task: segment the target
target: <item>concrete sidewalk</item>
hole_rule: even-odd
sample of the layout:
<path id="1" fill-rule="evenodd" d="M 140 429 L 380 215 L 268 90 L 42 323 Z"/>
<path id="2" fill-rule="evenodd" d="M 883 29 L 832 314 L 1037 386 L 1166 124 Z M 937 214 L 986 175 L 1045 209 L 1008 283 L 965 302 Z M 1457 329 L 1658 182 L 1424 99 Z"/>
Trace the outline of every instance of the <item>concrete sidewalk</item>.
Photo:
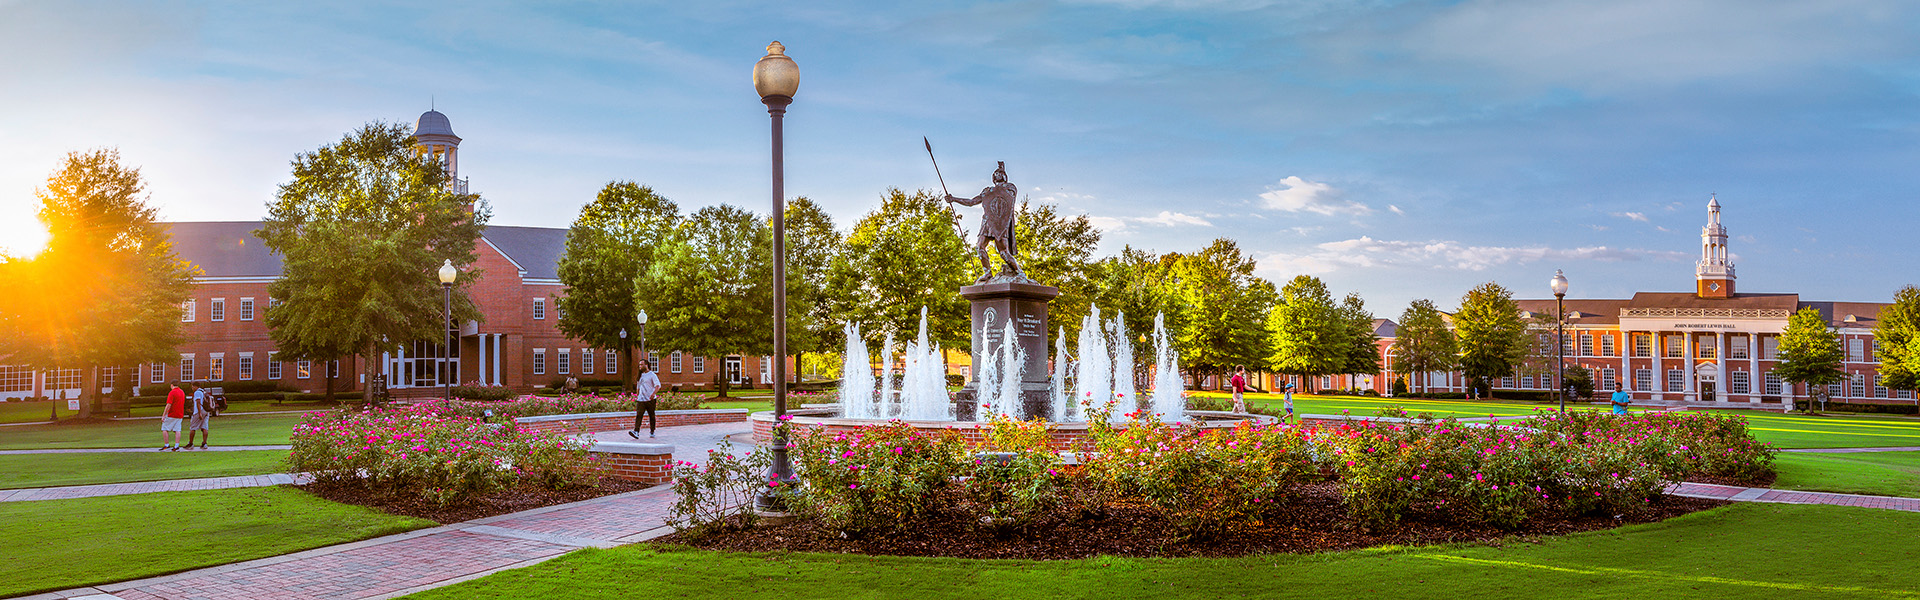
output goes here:
<path id="1" fill-rule="evenodd" d="M 1920 498 L 1908 498 L 1770 489 L 1683 482 L 1668 488 L 1667 493 L 1678 496 L 1740 501 L 1799 504 L 1816 504 L 1863 507 L 1916 512 L 1920 512 Z"/>
<path id="2" fill-rule="evenodd" d="M 56 487 L 0 490 L 0 502 L 38 501 L 177 491 L 189 491 L 299 484 L 307 483 L 311 479 L 305 474 L 279 474 L 170 480 Z"/>

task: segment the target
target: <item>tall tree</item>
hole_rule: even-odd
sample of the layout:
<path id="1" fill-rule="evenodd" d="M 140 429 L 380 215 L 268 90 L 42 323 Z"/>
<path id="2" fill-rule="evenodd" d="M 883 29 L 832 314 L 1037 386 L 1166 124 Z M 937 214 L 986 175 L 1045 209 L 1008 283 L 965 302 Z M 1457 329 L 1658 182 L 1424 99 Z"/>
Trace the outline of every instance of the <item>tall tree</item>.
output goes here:
<path id="1" fill-rule="evenodd" d="M 1364 302 L 1357 292 L 1349 292 L 1336 312 L 1342 327 L 1343 337 L 1341 343 L 1343 354 L 1340 368 L 1336 373 L 1347 374 L 1374 374 L 1381 372 L 1381 358 L 1377 342 L 1379 338 L 1375 333 L 1374 315 L 1365 309 Z"/>
<path id="2" fill-rule="evenodd" d="M 1344 372 L 1347 359 L 1349 335 L 1347 324 L 1343 321 L 1340 306 L 1336 304 L 1323 281 L 1311 275 L 1298 275 L 1281 288 L 1279 300 L 1268 314 L 1266 325 L 1271 353 L 1266 362 L 1275 372 L 1302 377 L 1307 383 L 1307 391 L 1311 391 L 1316 377 Z"/>
<path id="3" fill-rule="evenodd" d="M 845 251 L 833 265 L 830 276 L 830 295 L 839 324 L 859 323 L 865 333 L 876 337 L 891 333 L 901 340 L 916 334 L 921 307 L 928 307 L 929 337 L 945 348 L 960 351 L 971 350 L 971 317 L 967 302 L 956 294 L 958 288 L 972 283 L 977 275 L 970 250 L 957 233 L 958 214 L 935 194 L 922 190 L 909 194 L 896 188 L 883 194 L 881 206 L 858 221 L 846 239 Z"/>
<path id="4" fill-rule="evenodd" d="M 657 253 L 636 291 L 636 302 L 649 308 L 651 344 L 691 352 L 696 356 L 763 355 L 772 351 L 772 236 L 768 221 L 746 210 L 728 205 L 705 207 L 680 224 Z M 727 396 L 730 385 L 722 369 L 720 396 Z"/>
<path id="5" fill-rule="evenodd" d="M 1879 312 L 1873 336 L 1879 347 L 1877 355 L 1880 362 L 1879 373 L 1884 377 L 1883 384 L 1888 387 L 1911 390 L 1920 389 L 1920 287 L 1909 285 L 1895 293 L 1893 303 Z"/>
<path id="6" fill-rule="evenodd" d="M 442 290 L 436 274 L 444 260 L 463 268 L 475 262 L 474 246 L 491 212 L 477 195 L 455 194 L 447 184 L 448 174 L 434 156 L 418 153 L 406 125 L 375 122 L 347 134 L 338 142 L 295 157 L 292 181 L 281 186 L 257 235 L 283 262 L 283 275 L 267 289 L 278 305 L 266 311 L 265 318 L 282 360 L 300 358 L 327 360 L 357 354 L 370 366 L 378 364 L 379 352 L 419 339 L 442 343 L 451 324 L 444 320 Z M 452 293 L 455 321 L 481 318 L 466 294 L 479 272 L 463 270 Z M 372 402 L 372 386 L 363 387 L 363 399 Z"/>
<path id="7" fill-rule="evenodd" d="M 158 222 L 138 170 L 121 165 L 118 150 L 103 149 L 69 154 L 38 195 L 42 205 L 38 216 L 49 232 L 47 248 L 35 258 L 6 260 L 9 302 L 0 305 L 0 356 L 41 369 L 83 369 L 83 393 L 94 397 L 82 407 L 90 415 L 97 402 L 99 367 L 117 367 L 116 394 L 137 381 L 133 364 L 172 360 L 182 340 L 180 306 L 188 298 L 196 269 L 175 255 L 166 226 Z"/>
<path id="8" fill-rule="evenodd" d="M 1159 256 L 1127 245 L 1119 254 L 1098 261 L 1089 268 L 1095 281 L 1094 304 L 1101 308 L 1105 319 L 1116 313 L 1124 315 L 1124 323 L 1129 332 L 1151 333 L 1156 314 L 1164 314 L 1166 323 L 1177 325 L 1184 317 L 1177 304 L 1170 300 L 1172 266 L 1182 256 L 1176 253 Z M 1150 357 L 1152 340 L 1135 335 L 1130 341 L 1134 344 L 1133 355 L 1137 357 Z M 1070 340 L 1078 333 L 1079 321 L 1056 316 L 1052 320 L 1057 328 L 1065 328 Z M 1143 379 L 1146 372 L 1144 365 L 1136 371 Z"/>
<path id="9" fill-rule="evenodd" d="M 1454 319 L 1457 341 L 1460 352 L 1459 364 L 1463 373 L 1485 392 L 1492 391 L 1488 379 L 1511 375 L 1529 354 L 1531 341 L 1517 305 L 1507 289 L 1492 281 L 1472 289 L 1463 297 L 1462 304 Z"/>
<path id="10" fill-rule="evenodd" d="M 799 197 L 787 203 L 785 213 L 787 294 L 788 298 L 788 333 L 787 350 L 795 355 L 795 373 L 801 372 L 801 357 L 808 353 L 834 352 L 844 343 L 842 328 L 834 317 L 829 288 L 830 271 L 844 250 L 844 241 L 836 230 L 832 218 L 816 203 L 805 197 Z"/>
<path id="11" fill-rule="evenodd" d="M 1450 370 L 1456 365 L 1457 349 L 1453 333 L 1448 327 L 1444 316 L 1430 300 L 1416 299 L 1403 311 L 1396 332 L 1394 347 L 1396 355 L 1394 369 L 1409 376 L 1410 382 L 1419 385 L 1422 392 L 1431 388 L 1429 377 L 1432 372 Z"/>
<path id="12" fill-rule="evenodd" d="M 1062 293 L 1049 304 L 1049 318 L 1055 324 L 1074 331 L 1093 305 L 1097 277 L 1092 256 L 1097 248 L 1101 235 L 1086 215 L 1063 216 L 1054 205 L 1022 201 L 1016 214 L 1019 261 L 1026 275 L 1040 283 L 1058 288 Z"/>
<path id="13" fill-rule="evenodd" d="M 1236 242 L 1221 237 L 1196 253 L 1182 256 L 1173 263 L 1168 281 L 1167 300 L 1179 305 L 1180 321 L 1168 325 L 1178 347 L 1182 363 L 1197 380 L 1205 374 L 1220 374 L 1238 365 L 1261 366 L 1268 356 L 1265 320 L 1278 295 L 1272 284 L 1253 275 L 1255 261 L 1243 255 Z"/>
<path id="14" fill-rule="evenodd" d="M 1839 336 L 1829 325 L 1828 319 L 1812 306 L 1793 313 L 1780 340 L 1780 361 L 1775 367 L 1776 375 L 1788 382 L 1807 385 L 1810 392 L 1817 387 L 1839 382 L 1846 376 L 1841 364 L 1844 357 Z"/>
<path id="15" fill-rule="evenodd" d="M 680 219 L 677 205 L 649 187 L 625 180 L 608 183 L 581 211 L 569 230 L 564 253 L 558 264 L 558 275 L 569 291 L 557 301 L 559 330 L 568 336 L 602 348 L 619 348 L 632 365 L 631 345 L 637 343 L 640 329 L 635 315 L 644 307 L 635 305 L 637 281 L 655 260 L 656 253 Z M 623 387 L 628 386 L 638 370 L 631 366 L 621 371 Z"/>

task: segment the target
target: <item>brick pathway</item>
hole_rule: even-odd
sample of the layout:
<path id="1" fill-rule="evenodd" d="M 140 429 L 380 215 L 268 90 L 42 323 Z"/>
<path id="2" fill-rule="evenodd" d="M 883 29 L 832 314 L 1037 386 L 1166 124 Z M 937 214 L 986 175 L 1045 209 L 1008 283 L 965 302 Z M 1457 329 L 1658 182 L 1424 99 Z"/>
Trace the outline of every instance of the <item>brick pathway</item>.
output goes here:
<path id="1" fill-rule="evenodd" d="M 1717 485 L 1687 482 L 1670 487 L 1667 492 L 1673 495 L 1727 500 L 1799 504 L 1819 504 L 1861 507 L 1920 512 L 1920 498 L 1909 498 L 1784 490 Z"/>
<path id="2" fill-rule="evenodd" d="M 668 509 L 677 499 L 668 485 L 648 489 L 269 558 L 202 569 L 179 574 L 25 597 L 30 599 L 87 598 L 95 600 L 358 599 L 391 598 L 477 578 L 501 570 L 530 566 L 583 547 L 609 547 L 643 541 L 671 532 L 663 523 Z M 701 463 L 721 439 L 750 435 L 750 424 L 744 422 L 664 428 L 654 442 L 675 444 L 677 459 Z M 627 440 L 625 432 L 599 434 L 599 438 Z M 737 441 L 739 452 L 751 448 Z"/>
<path id="3" fill-rule="evenodd" d="M 263 475 L 186 479 L 77 486 L 0 490 L 0 502 L 37 501 L 176 491 L 190 491 L 294 484 L 307 482 L 308 478 L 303 474 L 270 474 Z"/>

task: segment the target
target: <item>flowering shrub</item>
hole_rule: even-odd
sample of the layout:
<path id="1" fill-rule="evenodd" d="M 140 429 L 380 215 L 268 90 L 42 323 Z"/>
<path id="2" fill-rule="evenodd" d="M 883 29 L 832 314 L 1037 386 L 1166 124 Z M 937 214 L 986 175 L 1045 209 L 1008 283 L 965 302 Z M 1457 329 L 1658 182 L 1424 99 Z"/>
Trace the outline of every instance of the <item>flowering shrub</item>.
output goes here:
<path id="1" fill-rule="evenodd" d="M 672 469 L 673 487 L 680 500 L 669 510 L 668 522 L 676 531 L 698 536 L 725 527 L 734 526 L 751 527 L 757 519 L 754 504 L 756 496 L 768 487 L 767 475 L 771 461 L 770 449 L 758 445 L 745 457 L 734 455 L 731 443 L 723 439 L 718 450 L 709 450 L 705 467 L 687 461 L 676 461 Z"/>
<path id="2" fill-rule="evenodd" d="M 289 464 L 293 470 L 311 472 L 318 481 L 362 484 L 383 495 L 417 495 L 443 505 L 467 495 L 494 491 L 523 483 L 556 489 L 590 481 L 600 473 L 588 455 L 585 441 L 512 427 L 491 425 L 432 404 L 363 411 L 312 412 L 292 430 Z"/>
<path id="3" fill-rule="evenodd" d="M 969 501 L 989 523 L 1013 527 L 1026 526 L 1062 504 L 1066 477 L 1059 471 L 1063 460 L 1050 446 L 1052 426 L 1044 421 L 1020 421 L 1002 417 L 994 420 L 983 430 L 984 444 L 972 455 L 970 474 L 964 485 Z"/>
<path id="4" fill-rule="evenodd" d="M 1309 441 L 1312 430 L 1284 425 L 1254 425 L 1245 421 L 1231 429 L 1206 430 L 1178 425 L 1164 427 L 1153 413 L 1142 411 L 1128 415 L 1131 421 L 1120 427 L 1099 420 L 1089 425 L 1096 452 L 1085 465 L 1090 477 L 1111 496 L 1141 498 L 1167 518 L 1184 536 L 1207 534 L 1240 522 L 1257 521 L 1282 502 L 1292 487 L 1320 476 Z"/>
<path id="5" fill-rule="evenodd" d="M 430 401 L 421 404 L 440 406 L 451 413 L 476 418 L 485 417 L 490 410 L 495 417 L 511 418 L 551 415 L 616 412 L 631 412 L 636 408 L 633 394 L 620 394 L 604 396 L 592 394 L 566 394 L 556 397 L 527 396 L 516 400 L 501 402 L 478 402 L 456 401 L 445 403 Z M 704 398 L 700 396 L 668 392 L 655 395 L 658 410 L 698 409 Z"/>
<path id="6" fill-rule="evenodd" d="M 512 398 L 516 395 L 512 390 L 503 385 L 495 385 L 483 384 L 477 381 L 473 381 L 454 387 L 450 392 L 451 396 L 465 400 L 484 401 L 503 401 Z"/>
<path id="7" fill-rule="evenodd" d="M 826 525 L 852 534 L 908 526 L 951 507 L 957 497 L 956 476 L 961 475 L 966 442 L 950 431 L 924 432 L 896 420 L 886 425 L 867 427 L 855 432 L 829 434 L 818 429 L 798 437 L 794 455 L 806 488 L 790 496 L 793 508 L 817 518 Z"/>
<path id="8" fill-rule="evenodd" d="M 1676 481 L 1697 473 L 1745 481 L 1760 479 L 1773 474 L 1773 461 L 1776 449 L 1753 438 L 1744 419 L 1735 416 L 1706 412 L 1650 412 L 1620 416 L 1595 412 L 1542 413 L 1523 422 L 1526 427 L 1561 433 L 1576 442 L 1624 443 L 1641 450 L 1641 457 Z"/>

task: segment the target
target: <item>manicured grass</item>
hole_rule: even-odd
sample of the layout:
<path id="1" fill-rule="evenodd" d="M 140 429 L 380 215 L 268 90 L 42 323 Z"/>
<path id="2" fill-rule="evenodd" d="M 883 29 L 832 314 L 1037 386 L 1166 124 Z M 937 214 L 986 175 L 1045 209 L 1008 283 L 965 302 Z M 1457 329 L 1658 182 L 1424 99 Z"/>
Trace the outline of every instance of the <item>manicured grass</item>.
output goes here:
<path id="1" fill-rule="evenodd" d="M 1920 557 L 1920 536 L 1887 534 L 1920 528 L 1920 514 L 1845 507 L 1760 504 L 1741 504 L 1660 522 L 1595 533 L 1486 546 L 1398 548 L 1306 555 L 1271 555 L 1224 559 L 1159 559 L 1099 558 L 1071 561 L 961 560 L 797 553 L 725 553 L 645 546 L 579 551 L 545 563 L 407 597 L 419 599 L 521 598 L 592 599 L 626 596 L 643 584 L 648 596 L 672 598 L 1036 598 L 1427 598 L 1443 600 L 1509 598 L 1920 598 L 1920 571 L 1904 567 Z"/>
<path id="2" fill-rule="evenodd" d="M 0 428 L 0 449 L 75 448 L 158 448 L 162 442 L 159 419 L 134 420 L 65 424 L 25 425 Z M 291 428 L 304 417 L 296 414 L 272 415 L 237 415 L 229 414 L 213 418 L 210 424 L 212 445 L 284 445 L 289 443 Z"/>
<path id="3" fill-rule="evenodd" d="M 0 423 L 22 423 L 47 421 L 50 415 L 50 409 L 54 404 L 59 403 L 59 413 L 62 418 L 76 416 L 76 412 L 67 410 L 65 405 L 56 401 L 37 401 L 35 402 L 0 402 Z"/>
<path id="4" fill-rule="evenodd" d="M 292 402 L 276 404 L 273 400 L 249 400 L 245 401 L 229 401 L 228 409 L 220 414 L 223 416 L 236 414 L 253 413 L 330 410 L 340 405 L 336 403 L 314 402 Z M 126 416 L 141 417 L 153 417 L 161 415 L 161 406 L 134 406 Z M 348 401 L 357 400 L 357 396 L 350 396 L 341 393 L 340 399 Z"/>
<path id="5" fill-rule="evenodd" d="M 64 500 L 0 503 L 0 597 L 109 583 L 271 556 L 434 526 L 430 521 L 384 514 L 367 508 L 329 502 L 288 486 L 160 493 Z"/>
<path id="6" fill-rule="evenodd" d="M 1440 400 L 1413 398 L 1388 398 L 1349 396 L 1331 396 L 1294 394 L 1295 413 L 1303 414 L 1341 415 L 1343 410 L 1354 416 L 1373 416 L 1381 407 L 1396 406 L 1404 408 L 1411 414 L 1430 413 L 1437 417 L 1450 417 L 1523 416 L 1532 415 L 1535 411 L 1552 409 L 1554 405 L 1520 401 L 1484 400 Z M 1281 394 L 1249 393 L 1244 396 L 1250 404 L 1279 408 L 1285 405 Z M 1230 399 L 1232 394 L 1225 392 L 1187 392 L 1191 396 Z M 1581 408 L 1593 408 L 1582 403 Z"/>
<path id="7" fill-rule="evenodd" d="M 1920 419 L 1882 415 L 1841 416 L 1786 414 L 1747 410 L 1725 411 L 1747 419 L 1756 438 L 1783 448 L 1814 448 L 1920 446 Z"/>
<path id="8" fill-rule="evenodd" d="M 0 455 L 0 489 L 65 486 L 177 479 L 269 474 L 286 471 L 283 462 L 288 452 L 275 450 L 222 452 L 197 451 L 122 453 Z"/>
<path id="9" fill-rule="evenodd" d="M 1774 488 L 1889 496 L 1920 497 L 1920 452 L 1871 452 L 1867 453 L 1780 453 L 1775 462 L 1778 475 Z"/>

